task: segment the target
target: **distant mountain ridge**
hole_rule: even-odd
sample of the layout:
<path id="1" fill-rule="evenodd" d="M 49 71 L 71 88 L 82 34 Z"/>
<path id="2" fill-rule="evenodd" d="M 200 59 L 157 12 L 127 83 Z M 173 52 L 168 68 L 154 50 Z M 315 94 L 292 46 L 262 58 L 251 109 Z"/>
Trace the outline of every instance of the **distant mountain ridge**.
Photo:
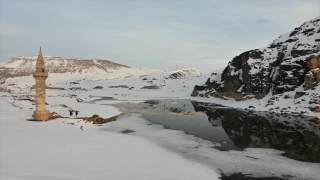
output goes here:
<path id="1" fill-rule="evenodd" d="M 100 74 L 105 73 L 112 69 L 112 70 L 124 68 L 131 68 L 128 66 L 112 62 L 107 60 L 92 58 L 74 58 L 55 56 L 44 56 L 46 66 L 46 70 L 50 73 L 72 73 L 87 74 L 85 73 L 94 74 Z M 28 57 L 22 56 L 18 56 L 20 57 L 12 58 L 11 60 L 1 64 L 0 67 L 0 78 L 2 82 L 7 78 L 17 77 L 24 76 L 29 76 L 35 71 L 35 67 L 37 56 L 32 56 Z"/>
<path id="2" fill-rule="evenodd" d="M 212 96 L 217 97 L 226 96 L 235 98 L 237 100 L 242 100 L 246 95 L 254 96 L 259 99 L 267 95 L 270 91 L 274 94 L 278 94 L 291 91 L 303 84 L 305 79 L 307 79 L 308 90 L 319 82 L 320 54 L 320 16 L 312 20 L 306 22 L 292 31 L 282 35 L 266 47 L 252 50 L 242 53 L 229 62 L 227 66 L 221 74 L 212 74 L 205 84 L 195 86 L 191 96 Z M 306 78 L 306 74 L 311 74 Z"/>

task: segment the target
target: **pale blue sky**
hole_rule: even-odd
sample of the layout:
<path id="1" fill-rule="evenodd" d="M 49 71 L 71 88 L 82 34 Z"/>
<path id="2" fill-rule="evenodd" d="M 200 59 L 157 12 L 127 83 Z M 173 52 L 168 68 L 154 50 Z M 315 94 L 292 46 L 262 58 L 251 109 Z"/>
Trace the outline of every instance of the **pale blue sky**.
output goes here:
<path id="1" fill-rule="evenodd" d="M 320 0 L 216 0 L 208 1 L 178 0 L 174 1 L 156 0 L 152 1 L 114 0 L 9 0 L 0 0 L 0 36 L 1 48 L 0 61 L 6 61 L 13 57 L 37 55 L 40 46 L 42 46 L 44 55 L 50 55 L 72 57 L 102 58 L 134 67 L 156 68 L 169 70 L 175 68 L 176 63 L 181 68 L 193 67 L 206 70 L 214 69 L 224 66 L 235 56 L 245 51 L 258 48 L 265 47 L 280 35 L 288 32 L 299 26 L 304 22 L 312 19 L 320 15 Z"/>

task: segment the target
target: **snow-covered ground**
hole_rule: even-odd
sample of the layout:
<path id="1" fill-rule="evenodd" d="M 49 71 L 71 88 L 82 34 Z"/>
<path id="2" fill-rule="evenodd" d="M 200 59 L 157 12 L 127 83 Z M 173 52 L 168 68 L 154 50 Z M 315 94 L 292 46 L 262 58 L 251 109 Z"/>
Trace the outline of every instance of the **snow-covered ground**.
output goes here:
<path id="1" fill-rule="evenodd" d="M 30 118 L 33 112 L 31 101 L 13 101 L 8 93 L 1 93 L 0 125 L 1 131 L 1 143 L 0 154 L 1 158 L 0 175 L 0 179 L 110 179 L 216 179 L 219 175 L 212 169 L 205 166 L 200 163 L 182 157 L 176 153 L 168 150 L 146 138 L 124 134 L 112 127 L 112 123 L 105 124 L 101 126 L 89 124 L 79 119 L 62 118 L 45 122 L 25 121 Z M 68 116 L 68 110 L 58 105 L 65 104 L 72 108 L 80 111 L 81 116 L 90 116 L 94 114 L 98 114 L 103 117 L 109 117 L 120 114 L 118 110 L 111 106 L 105 106 L 93 104 L 78 103 L 74 100 L 66 96 L 64 97 L 47 97 L 49 105 L 47 108 L 64 116 Z M 130 121 L 146 121 L 137 115 L 134 115 L 123 119 L 130 119 Z M 121 119 L 117 122 L 122 122 Z"/>
<path id="2" fill-rule="evenodd" d="M 282 177 L 294 179 L 318 179 L 320 163 L 307 163 L 289 159 L 280 155 L 283 152 L 272 149 L 246 149 L 242 151 L 220 151 L 211 147 L 218 145 L 208 141 L 202 140 L 192 135 L 187 135 L 181 131 L 165 129 L 160 125 L 151 124 L 138 114 L 129 114 L 121 116 L 117 121 L 97 126 L 78 119 L 70 119 L 68 109 L 79 110 L 79 117 L 87 117 L 97 114 L 105 118 L 121 114 L 119 110 L 111 106 L 88 103 L 78 103 L 77 100 L 90 101 L 104 97 L 112 97 L 121 101 L 139 102 L 150 99 L 190 99 L 226 105 L 233 107 L 247 108 L 254 105 L 257 110 L 269 110 L 270 106 L 265 107 L 270 96 L 258 101 L 254 99 L 238 102 L 232 99 L 224 100 L 216 98 L 190 97 L 194 85 L 203 84 L 212 73 L 202 75 L 200 71 L 189 69 L 169 72 L 158 70 L 131 69 L 130 71 L 115 71 L 98 77 L 94 76 L 70 74 L 50 74 L 46 84 L 51 87 L 61 87 L 67 90 L 47 90 L 47 109 L 64 117 L 54 120 L 43 122 L 25 121 L 31 119 L 35 106 L 31 101 L 18 99 L 27 98 L 34 99 L 35 91 L 29 88 L 36 82 L 32 77 L 24 77 L 8 79 L 4 85 L 11 90 L 11 93 L 0 92 L 0 139 L 0 179 L 142 179 L 218 179 L 220 172 L 229 173 L 239 172 L 258 177 Z M 319 114 L 309 111 L 306 107 L 305 101 L 300 100 L 300 104 L 294 104 L 298 99 L 279 97 L 273 106 L 285 107 L 290 105 L 292 110 L 297 107 L 306 111 L 308 115 L 319 116 Z M 143 86 L 157 85 L 161 89 L 141 89 Z M 126 85 L 133 88 L 109 88 L 109 86 Z M 183 75 L 176 79 L 169 78 L 173 74 L 178 72 Z M 75 91 L 68 89 L 72 87 L 80 87 L 86 90 Z M 105 101 L 104 104 L 112 104 L 116 101 Z M 96 86 L 103 86 L 103 89 L 92 89 Z M 320 88 L 309 92 L 319 92 Z M 80 84 L 70 84 L 70 82 L 77 82 Z"/>
<path id="3" fill-rule="evenodd" d="M 26 121 L 20 118 L 14 119 L 9 119 L 1 117 L 1 179 L 110 179 L 215 179 L 219 175 L 212 170 L 197 162 L 189 160 L 169 151 L 147 139 L 116 132 L 110 127 L 111 123 L 103 126 L 106 130 L 101 131 L 102 127 L 97 127 L 90 125 L 85 126 L 82 131 L 79 127 L 82 123 L 73 125 L 61 123 L 64 122 L 75 122 L 68 119 L 60 119 L 44 123 L 42 122 Z M 1 114 L 5 113 L 12 112 L 11 117 L 15 117 L 16 111 L 20 111 L 15 107 L 2 103 Z M 137 117 L 130 117 L 131 120 L 140 119 Z M 113 114 L 117 114 L 117 110 L 114 110 Z"/>

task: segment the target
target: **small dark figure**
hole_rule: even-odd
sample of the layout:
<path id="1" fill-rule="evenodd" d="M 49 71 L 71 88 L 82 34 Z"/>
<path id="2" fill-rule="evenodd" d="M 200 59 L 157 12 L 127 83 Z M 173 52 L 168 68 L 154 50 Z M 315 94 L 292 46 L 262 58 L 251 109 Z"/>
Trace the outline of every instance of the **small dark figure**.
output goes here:
<path id="1" fill-rule="evenodd" d="M 73 112 L 72 111 L 68 111 L 70 112 L 70 116 L 74 115 L 73 114 Z"/>
<path id="2" fill-rule="evenodd" d="M 77 118 L 78 112 L 77 110 L 75 113 Z"/>
<path id="3" fill-rule="evenodd" d="M 42 72 L 44 72 L 44 68 L 42 68 Z"/>

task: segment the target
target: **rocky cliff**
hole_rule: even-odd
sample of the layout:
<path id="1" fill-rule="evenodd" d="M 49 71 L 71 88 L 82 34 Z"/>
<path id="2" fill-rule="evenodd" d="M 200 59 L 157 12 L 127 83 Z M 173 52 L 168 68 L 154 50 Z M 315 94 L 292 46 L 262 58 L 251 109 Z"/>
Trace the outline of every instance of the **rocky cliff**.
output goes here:
<path id="1" fill-rule="evenodd" d="M 45 63 L 46 69 L 49 73 L 66 73 L 66 72 L 83 74 L 88 73 L 92 73 L 97 74 L 106 73 L 107 71 L 112 69 L 129 68 L 128 66 L 123 65 L 119 64 L 106 60 L 99 59 L 79 58 L 70 58 L 55 56 L 44 56 Z M 24 57 L 20 56 L 21 57 L 12 58 L 11 60 L 1 64 L 0 67 L 0 80 L 3 82 L 6 78 L 13 77 L 25 76 L 29 76 L 35 71 L 35 67 L 37 56 L 28 57 Z"/>
<path id="2" fill-rule="evenodd" d="M 251 50 L 240 54 L 231 60 L 222 73 L 217 75 L 213 74 L 203 85 L 195 86 L 191 96 L 225 96 L 234 97 L 237 101 L 254 95 L 258 99 L 263 97 L 271 91 L 274 95 L 293 90 L 302 84 L 306 81 L 306 90 L 312 88 L 318 84 L 320 76 L 319 70 L 320 48 L 320 16 L 303 24 L 292 31 L 282 35 L 264 48 Z"/>

